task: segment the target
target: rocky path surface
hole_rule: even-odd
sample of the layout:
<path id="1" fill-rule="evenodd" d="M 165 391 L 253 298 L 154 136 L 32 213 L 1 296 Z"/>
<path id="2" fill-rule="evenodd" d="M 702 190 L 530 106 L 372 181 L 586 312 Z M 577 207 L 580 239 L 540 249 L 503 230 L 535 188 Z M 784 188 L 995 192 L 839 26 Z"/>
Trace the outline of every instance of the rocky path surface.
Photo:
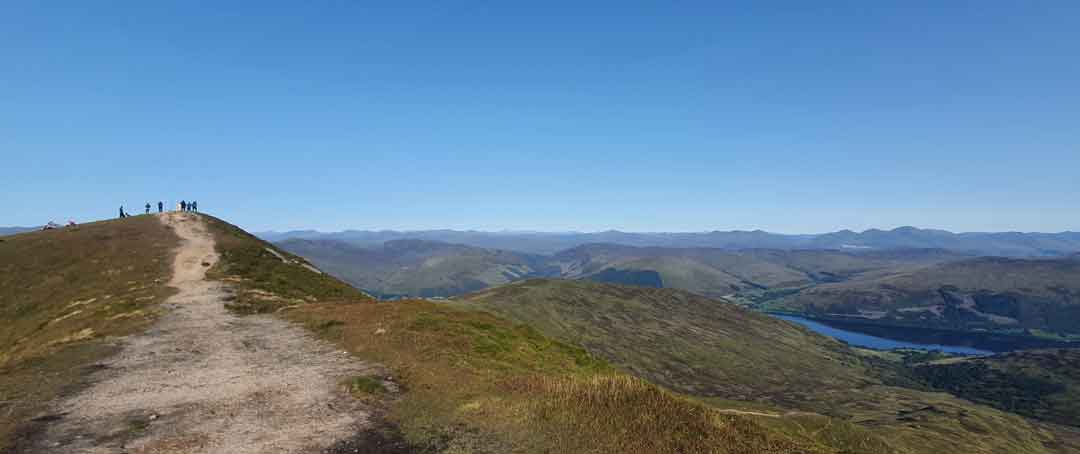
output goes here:
<path id="1" fill-rule="evenodd" d="M 53 412 L 62 416 L 45 430 L 33 452 L 96 453 L 274 453 L 319 452 L 368 428 L 370 415 L 339 385 L 344 378 L 372 372 L 373 368 L 311 337 L 305 330 L 270 316 L 234 316 L 223 307 L 229 290 L 225 284 L 204 279 L 206 270 L 218 260 L 212 237 L 198 216 L 182 213 L 163 214 L 162 219 L 183 239 L 175 260 L 171 285 L 180 291 L 164 303 L 168 311 L 147 333 L 130 338 L 121 352 L 103 367 L 100 380 L 81 393 L 54 404 Z"/>

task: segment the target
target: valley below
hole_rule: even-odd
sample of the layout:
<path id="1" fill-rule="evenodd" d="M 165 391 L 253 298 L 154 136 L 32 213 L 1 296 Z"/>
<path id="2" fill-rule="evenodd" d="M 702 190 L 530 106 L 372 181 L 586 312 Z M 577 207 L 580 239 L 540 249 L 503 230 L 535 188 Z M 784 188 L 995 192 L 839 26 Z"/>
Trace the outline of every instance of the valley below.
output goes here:
<path id="1" fill-rule="evenodd" d="M 401 249 L 398 240 L 366 248 L 337 241 L 289 240 L 279 245 L 309 259 L 352 284 L 387 295 L 421 297 L 454 307 L 482 310 L 535 327 L 548 336 L 583 347 L 629 373 L 734 412 L 785 414 L 794 411 L 841 419 L 890 440 L 907 437 L 925 443 L 911 452 L 939 452 L 958 442 L 975 452 L 1023 452 L 1027 447 L 988 444 L 975 448 L 963 433 L 976 427 L 1002 434 L 1013 424 L 1031 424 L 1033 430 L 1056 434 L 1064 445 L 1076 447 L 1079 416 L 1067 403 L 1072 397 L 1072 378 L 1041 369 L 1051 363 L 1039 362 L 1021 374 L 970 375 L 996 363 L 1001 353 L 1080 348 L 1080 261 L 1075 256 L 1026 258 L 978 256 L 946 249 L 804 250 L 647 247 L 589 243 L 547 255 L 412 240 L 408 254 L 394 254 L 393 282 L 402 290 L 411 282 L 440 283 L 417 293 L 378 290 L 390 280 L 371 280 L 383 267 L 360 269 L 352 257 Z M 826 337 L 794 338 L 788 328 L 757 328 L 747 317 L 756 311 Z M 1018 404 L 1009 392 L 981 390 L 978 377 L 992 377 L 1000 387 L 1038 385 Z M 934 443 L 920 439 L 918 427 L 935 427 Z M 1032 419 L 1028 423 L 1008 419 L 1015 413 Z M 986 407 L 971 407 L 962 399 L 973 399 Z M 331 259 L 318 251 L 337 250 Z"/>
<path id="2" fill-rule="evenodd" d="M 879 336 L 873 335 L 858 331 L 859 325 L 846 330 L 838 326 L 842 324 L 811 320 L 803 317 L 779 314 L 769 314 L 779 319 L 795 323 L 820 334 L 834 338 L 852 346 L 880 350 L 928 350 L 961 355 L 991 355 L 993 351 L 980 349 L 969 345 L 968 339 L 952 338 L 939 344 L 933 330 L 925 336 L 911 336 L 907 330 L 901 330 L 897 332 L 888 331 Z M 865 325 L 863 331 L 881 331 L 874 328 L 881 328 L 875 324 L 871 329 L 867 330 Z M 909 340 L 899 340 L 906 336 Z M 968 333 L 956 333 L 963 336 Z"/>
<path id="3" fill-rule="evenodd" d="M 946 249 L 883 249 L 861 250 L 815 249 L 747 249 L 643 247 L 614 244 L 586 244 L 546 255 L 414 239 L 392 240 L 380 245 L 363 245 L 335 239 L 290 239 L 277 243 L 283 248 L 306 258 L 341 279 L 382 298 L 446 298 L 533 278 L 584 280 L 646 287 L 679 289 L 761 311 L 801 317 L 866 334 L 914 343 L 952 345 L 992 351 L 1067 346 L 1080 339 L 1080 261 L 1075 256 L 1028 258 L 983 257 Z"/>
<path id="4" fill-rule="evenodd" d="M 800 324 L 821 334 L 833 337 L 855 346 L 880 350 L 907 349 L 931 350 L 964 355 L 985 355 L 1022 350 L 1054 348 L 1080 348 L 1080 342 L 1057 340 L 1049 338 L 1017 334 L 915 327 L 909 326 L 899 326 L 848 319 L 814 318 L 809 315 L 790 315 L 771 311 L 770 315 Z"/>

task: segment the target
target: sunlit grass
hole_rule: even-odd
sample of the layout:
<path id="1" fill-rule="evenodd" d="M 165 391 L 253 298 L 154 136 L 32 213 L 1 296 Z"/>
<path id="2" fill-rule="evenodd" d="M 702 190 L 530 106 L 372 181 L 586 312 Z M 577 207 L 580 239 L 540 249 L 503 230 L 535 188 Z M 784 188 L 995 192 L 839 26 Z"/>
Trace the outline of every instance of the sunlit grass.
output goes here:
<path id="1" fill-rule="evenodd" d="M 166 286 L 171 274 L 173 250 L 178 244 L 179 238 L 154 216 L 135 216 L 124 219 L 84 224 L 74 227 L 2 237 L 0 243 L 0 453 L 15 442 L 16 427 L 27 428 L 29 419 L 42 410 L 48 402 L 63 393 L 73 391 L 95 370 L 92 365 L 116 350 L 107 341 L 115 337 L 139 332 L 152 322 L 157 312 L 157 305 L 175 291 Z"/>
<path id="2" fill-rule="evenodd" d="M 759 425 L 753 419 L 723 414 L 704 404 L 673 394 L 643 380 L 624 375 L 579 348 L 551 340 L 525 325 L 514 325 L 486 313 L 466 311 L 424 301 L 405 301 L 390 303 L 326 304 L 307 305 L 290 310 L 287 315 L 365 359 L 375 360 L 390 367 L 406 391 L 390 414 L 409 440 L 419 446 L 466 447 L 472 452 L 504 452 L 508 449 L 526 452 L 658 453 L 806 453 L 835 451 Z"/>

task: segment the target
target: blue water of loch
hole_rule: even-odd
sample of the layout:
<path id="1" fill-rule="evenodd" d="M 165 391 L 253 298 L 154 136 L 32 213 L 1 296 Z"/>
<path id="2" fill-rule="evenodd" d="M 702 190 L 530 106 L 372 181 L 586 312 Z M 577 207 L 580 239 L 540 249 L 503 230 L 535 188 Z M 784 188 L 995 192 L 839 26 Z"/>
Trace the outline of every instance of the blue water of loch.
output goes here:
<path id="1" fill-rule="evenodd" d="M 851 345 L 881 350 L 906 349 L 935 350 L 956 354 L 971 355 L 990 355 L 994 352 L 965 346 L 933 344 L 925 344 L 895 340 L 846 330 L 834 327 L 815 321 L 795 316 L 775 314 L 769 314 L 774 317 L 796 323 L 818 333 L 839 339 Z"/>

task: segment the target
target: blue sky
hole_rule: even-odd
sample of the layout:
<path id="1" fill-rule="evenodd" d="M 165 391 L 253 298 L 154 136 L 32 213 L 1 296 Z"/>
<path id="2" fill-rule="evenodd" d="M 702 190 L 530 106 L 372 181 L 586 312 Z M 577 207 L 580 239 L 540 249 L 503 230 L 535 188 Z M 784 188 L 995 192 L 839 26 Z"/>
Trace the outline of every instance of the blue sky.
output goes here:
<path id="1" fill-rule="evenodd" d="M 72 218 L 83 221 L 113 216 L 120 203 L 130 207 L 157 200 L 197 199 L 203 209 L 249 229 L 442 228 L 565 230 L 697 231 L 758 228 L 787 233 L 911 225 L 959 230 L 1080 230 L 1080 2 L 607 2 L 388 2 L 259 2 L 200 7 L 191 2 L 7 2 L 0 6 L 0 225 L 32 225 Z"/>

